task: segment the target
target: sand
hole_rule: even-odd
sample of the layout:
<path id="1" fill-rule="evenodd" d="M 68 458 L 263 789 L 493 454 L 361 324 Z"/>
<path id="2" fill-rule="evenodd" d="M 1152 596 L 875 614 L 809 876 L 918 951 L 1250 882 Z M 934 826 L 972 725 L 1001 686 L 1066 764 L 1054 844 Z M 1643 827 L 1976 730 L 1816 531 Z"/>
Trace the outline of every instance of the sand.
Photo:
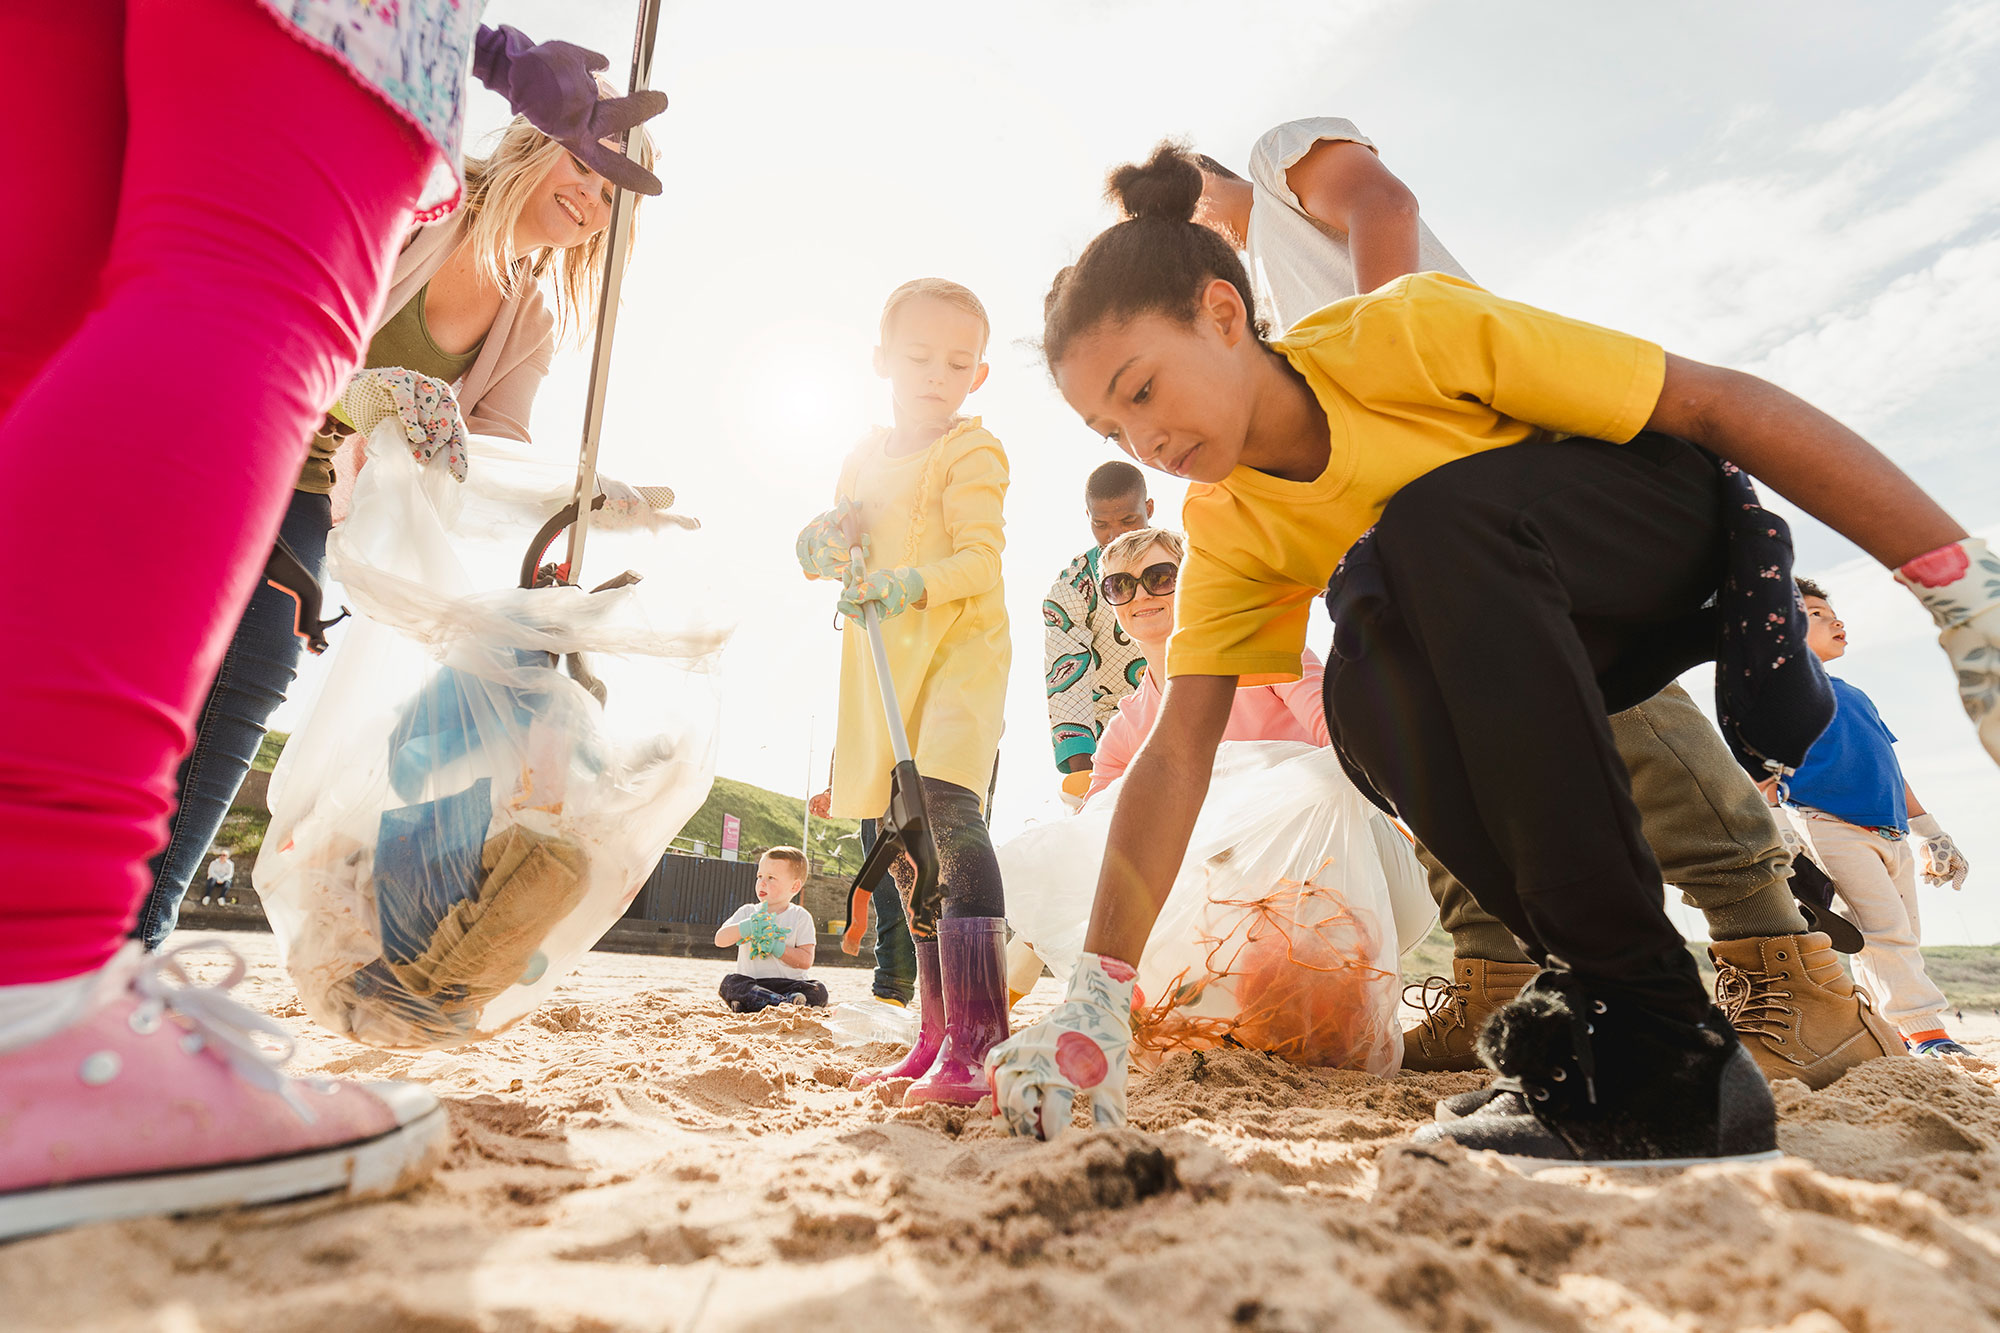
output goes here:
<path id="1" fill-rule="evenodd" d="M 419 1330 L 423 1333 L 644 1330 L 1451 1330 L 1763 1330 L 1961 1333 L 2000 1326 L 2000 1077 L 1909 1059 L 1874 1062 L 1819 1093 L 1780 1084 L 1782 1163 L 1670 1173 L 1515 1172 L 1491 1158 L 1403 1145 L 1437 1096 L 1478 1085 L 1472 1074 L 1393 1079 L 1298 1069 L 1248 1052 L 1179 1057 L 1133 1086 L 1128 1130 L 1074 1133 L 1053 1146 L 1002 1137 L 985 1110 L 901 1109 L 899 1092 L 849 1092 L 848 1077 L 893 1053 L 891 1047 L 837 1047 L 811 1014 L 731 1015 L 713 995 L 723 964 L 595 954 L 542 1011 L 503 1037 L 473 1048 L 409 1058 L 360 1048 L 310 1026 L 261 936 L 229 935 L 254 964 L 238 993 L 297 1031 L 303 1070 L 422 1080 L 447 1101 L 458 1139 L 435 1180 L 400 1199 L 342 1206 L 311 1202 L 240 1214 L 107 1225 L 0 1246 L 0 1326 L 12 1330 Z M 821 969 L 837 1000 L 865 992 L 865 972 Z M 1047 980 L 1022 1006 L 1031 1018 L 1056 999 Z M 1972 1029 L 1975 1045 L 2000 1057 L 1991 1022 Z"/>

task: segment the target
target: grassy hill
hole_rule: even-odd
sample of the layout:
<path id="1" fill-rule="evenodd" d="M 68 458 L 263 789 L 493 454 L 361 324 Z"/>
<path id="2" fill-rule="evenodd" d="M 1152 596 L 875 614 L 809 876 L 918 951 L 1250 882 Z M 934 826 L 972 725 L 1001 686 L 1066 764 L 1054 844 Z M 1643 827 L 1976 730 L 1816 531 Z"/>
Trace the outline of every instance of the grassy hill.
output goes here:
<path id="1" fill-rule="evenodd" d="M 704 842 L 711 856 L 720 849 L 723 814 L 733 814 L 742 821 L 741 846 L 745 856 L 768 845 L 799 845 L 805 802 L 800 796 L 782 794 L 733 779 L 718 777 L 707 801 L 683 829 L 680 846 L 692 839 Z M 837 873 L 851 873 L 860 867 L 858 820 L 811 820 L 813 868 Z"/>

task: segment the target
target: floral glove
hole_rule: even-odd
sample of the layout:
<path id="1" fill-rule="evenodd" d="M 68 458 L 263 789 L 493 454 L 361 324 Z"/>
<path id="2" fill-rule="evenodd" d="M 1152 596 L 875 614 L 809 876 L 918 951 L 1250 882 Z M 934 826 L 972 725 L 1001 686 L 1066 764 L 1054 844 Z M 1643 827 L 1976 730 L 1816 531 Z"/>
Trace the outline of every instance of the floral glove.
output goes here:
<path id="1" fill-rule="evenodd" d="M 1948 883 L 1955 891 L 1961 890 L 1969 874 L 1969 862 L 1932 815 L 1924 814 L 1912 820 L 1909 827 L 1912 836 L 1921 840 L 1923 857 L 1922 874 L 1925 882 L 1933 886 L 1942 886 Z"/>
<path id="2" fill-rule="evenodd" d="M 858 517 L 860 507 L 852 501 L 843 499 L 835 507 L 812 520 L 798 535 L 795 550 L 801 569 L 808 578 L 845 579 L 849 569 L 851 545 L 845 530 L 847 520 Z M 864 554 L 868 554 L 870 543 L 867 534 L 862 533 L 859 544 Z"/>
<path id="3" fill-rule="evenodd" d="M 779 958 L 790 944 L 790 933 L 766 908 L 761 908 L 741 926 L 741 935 L 750 943 L 752 956 L 756 958 Z"/>
<path id="4" fill-rule="evenodd" d="M 1084 952 L 1063 1002 L 1045 1019 L 992 1048 L 984 1062 L 997 1116 L 1002 1116 L 1010 1133 L 1053 1141 L 1069 1128 L 1074 1099 L 1080 1092 L 1090 1095 L 1093 1121 L 1098 1127 L 1121 1126 L 1126 1122 L 1126 1091 L 1135 969 L 1121 960 Z"/>
<path id="5" fill-rule="evenodd" d="M 865 605 L 872 602 L 879 606 L 881 618 L 886 620 L 923 601 L 926 591 L 921 575 L 912 566 L 868 572 L 857 581 L 850 577 L 837 604 L 840 614 L 860 620 Z"/>
<path id="6" fill-rule="evenodd" d="M 1984 538 L 1968 538 L 1917 557 L 1896 570 L 1896 577 L 1926 606 L 1941 631 L 1939 639 L 1956 672 L 1961 701 L 1989 755 L 2000 763 L 2000 558 L 1991 553 Z"/>
<path id="7" fill-rule="evenodd" d="M 411 452 L 422 465 L 441 455 L 455 480 L 462 482 L 466 479 L 466 433 L 453 392 L 443 381 L 400 367 L 361 370 L 351 378 L 335 408 L 364 438 L 389 417 L 399 417 Z"/>

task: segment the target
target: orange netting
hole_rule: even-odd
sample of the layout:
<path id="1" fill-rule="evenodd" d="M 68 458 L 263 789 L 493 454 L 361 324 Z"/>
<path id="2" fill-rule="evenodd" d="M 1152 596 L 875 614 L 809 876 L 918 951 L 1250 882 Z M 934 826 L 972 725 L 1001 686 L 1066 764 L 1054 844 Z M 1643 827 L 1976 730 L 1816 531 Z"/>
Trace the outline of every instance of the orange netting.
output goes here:
<path id="1" fill-rule="evenodd" d="M 1376 925 L 1353 913 L 1342 893 L 1313 881 L 1282 879 L 1270 890 L 1256 897 L 1212 899 L 1196 942 L 1203 962 L 1176 973 L 1154 1003 L 1135 993 L 1133 1057 L 1142 1067 L 1153 1067 L 1173 1052 L 1235 1045 L 1266 1051 L 1303 1065 L 1358 1068 L 1382 1043 L 1394 1016 L 1376 1000 L 1395 976 L 1376 966 Z"/>

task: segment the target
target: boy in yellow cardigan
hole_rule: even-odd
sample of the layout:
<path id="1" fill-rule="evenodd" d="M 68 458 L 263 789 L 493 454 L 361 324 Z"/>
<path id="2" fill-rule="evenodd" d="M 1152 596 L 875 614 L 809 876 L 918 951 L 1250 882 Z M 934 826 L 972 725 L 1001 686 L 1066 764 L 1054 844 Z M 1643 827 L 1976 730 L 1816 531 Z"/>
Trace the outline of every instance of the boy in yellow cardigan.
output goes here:
<path id="1" fill-rule="evenodd" d="M 915 1077 L 904 1101 L 973 1104 L 988 1091 L 981 1064 L 989 1047 L 1007 1035 L 1004 975 L 1004 899 L 981 802 L 997 756 L 1011 647 L 1000 576 L 1008 461 L 998 439 L 958 409 L 988 375 L 983 353 L 991 329 L 982 305 L 970 289 L 939 279 L 919 279 L 897 287 L 884 305 L 874 370 L 891 385 L 895 426 L 875 429 L 857 445 L 842 467 L 835 508 L 813 520 L 799 535 L 797 552 L 807 577 L 843 580 L 844 638 L 831 813 L 841 817 L 882 818 L 888 808 L 894 759 L 861 610 L 870 602 L 879 607 L 886 650 L 939 854 L 944 912 L 935 938 L 917 938 L 921 1019 L 918 1041 L 905 1061 L 863 1079 Z M 854 568 L 843 524 L 851 518 L 863 534 L 864 563 Z M 916 871 L 906 856 L 893 871 L 906 907 Z"/>

